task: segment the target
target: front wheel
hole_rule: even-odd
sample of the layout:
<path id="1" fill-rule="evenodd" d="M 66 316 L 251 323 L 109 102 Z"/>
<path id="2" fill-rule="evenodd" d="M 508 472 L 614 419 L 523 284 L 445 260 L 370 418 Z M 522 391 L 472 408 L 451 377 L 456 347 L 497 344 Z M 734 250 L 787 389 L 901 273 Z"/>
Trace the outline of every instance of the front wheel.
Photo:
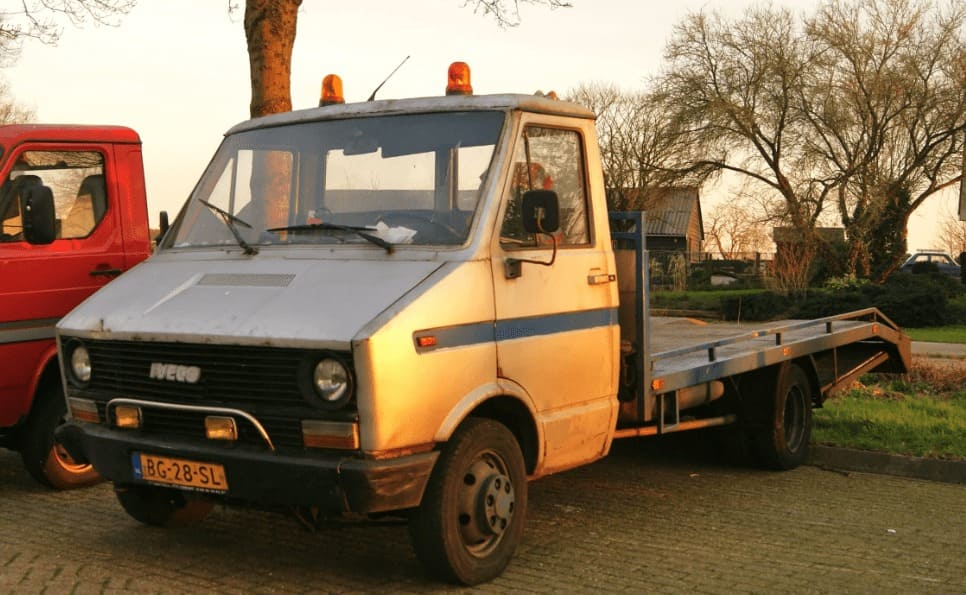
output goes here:
<path id="1" fill-rule="evenodd" d="M 770 395 L 762 395 L 767 425 L 755 432 L 754 441 L 759 456 L 765 465 L 774 469 L 785 470 L 795 468 L 807 461 L 811 437 L 812 417 L 812 394 L 810 384 L 804 371 L 797 365 L 789 364 L 778 371 L 774 392 Z"/>
<path id="2" fill-rule="evenodd" d="M 502 424 L 492 420 L 471 418 L 465 422 L 445 446 L 429 480 L 421 505 L 413 514 L 409 523 L 411 541 L 418 558 L 431 572 L 448 581 L 472 585 L 490 580 L 500 575 L 506 567 L 522 537 L 527 504 L 527 486 L 523 455 L 514 435 Z"/>
<path id="3" fill-rule="evenodd" d="M 115 485 L 115 494 L 119 502 L 130 517 L 146 525 L 161 527 L 175 527 L 188 526 L 202 521 L 211 511 L 214 505 L 212 501 L 199 498 L 194 498 L 179 490 L 146 485 L 133 484 L 131 485 Z"/>
<path id="4" fill-rule="evenodd" d="M 56 489 L 72 489 L 87 486 L 99 482 L 101 478 L 91 465 L 78 463 L 72 459 L 65 449 L 54 439 L 54 431 L 64 420 L 66 413 L 66 402 L 58 384 L 50 383 L 38 390 L 35 403 L 27 423 L 24 428 L 20 444 L 20 453 L 26 469 L 37 481 Z"/>

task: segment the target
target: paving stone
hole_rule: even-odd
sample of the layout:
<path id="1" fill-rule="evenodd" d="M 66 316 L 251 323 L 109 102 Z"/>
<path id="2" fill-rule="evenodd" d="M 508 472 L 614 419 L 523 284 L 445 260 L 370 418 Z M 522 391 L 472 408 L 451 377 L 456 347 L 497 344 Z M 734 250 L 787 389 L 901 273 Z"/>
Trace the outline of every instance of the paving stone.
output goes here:
<path id="1" fill-rule="evenodd" d="M 833 472 L 810 466 L 782 473 L 719 464 L 707 450 L 645 440 L 616 442 L 612 455 L 596 464 L 542 479 L 530 485 L 530 513 L 523 542 L 504 575 L 476 590 L 495 593 L 654 592 L 669 593 L 966 592 L 966 486 L 874 474 Z M 356 524 L 335 523 L 311 534 L 285 516 L 243 509 L 217 508 L 207 520 L 195 527 L 166 531 L 142 526 L 123 513 L 108 484 L 71 492 L 53 492 L 36 485 L 24 471 L 17 454 L 0 450 L 0 593 L 226 593 L 467 592 L 471 590 L 434 583 L 417 563 L 402 523 Z"/>

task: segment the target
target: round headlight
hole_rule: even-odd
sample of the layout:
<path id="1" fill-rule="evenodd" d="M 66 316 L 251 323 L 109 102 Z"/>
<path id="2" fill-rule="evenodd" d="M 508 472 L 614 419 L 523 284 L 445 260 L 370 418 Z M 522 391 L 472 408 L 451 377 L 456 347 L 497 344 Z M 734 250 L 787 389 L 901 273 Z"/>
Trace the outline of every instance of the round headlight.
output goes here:
<path id="1" fill-rule="evenodd" d="M 82 345 L 76 345 L 70 352 L 70 370 L 74 379 L 80 383 L 85 384 L 90 381 L 92 370 L 90 356 L 88 350 Z"/>
<path id="2" fill-rule="evenodd" d="M 319 361 L 314 368 L 313 379 L 313 387 L 324 403 L 334 405 L 344 403 L 349 397 L 349 373 L 345 366 L 338 360 L 330 358 L 326 358 Z"/>

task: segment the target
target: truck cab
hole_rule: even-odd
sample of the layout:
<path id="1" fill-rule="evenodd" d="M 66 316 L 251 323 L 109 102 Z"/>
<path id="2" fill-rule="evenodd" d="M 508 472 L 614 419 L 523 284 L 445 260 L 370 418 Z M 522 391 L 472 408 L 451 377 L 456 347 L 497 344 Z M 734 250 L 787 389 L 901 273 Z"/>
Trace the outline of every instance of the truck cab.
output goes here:
<path id="1" fill-rule="evenodd" d="M 0 125 L 0 273 L 4 279 L 0 293 L 0 434 L 5 445 L 21 452 L 27 470 L 41 482 L 59 488 L 76 487 L 97 480 L 97 475 L 89 465 L 75 463 L 53 440 L 53 430 L 64 417 L 65 407 L 56 354 L 55 323 L 73 307 L 150 254 L 139 135 L 130 129 L 114 127 L 43 125 Z"/>
<path id="2" fill-rule="evenodd" d="M 419 555 L 442 565 L 427 496 L 428 484 L 475 501 L 488 493 L 494 504 L 464 512 L 473 518 L 456 555 L 469 570 L 451 575 L 465 582 L 483 581 L 508 560 L 521 532 L 527 480 L 598 459 L 607 453 L 616 419 L 618 362 L 617 291 L 592 112 L 570 103 L 532 95 L 452 96 L 333 105 L 246 121 L 231 129 L 153 257 L 75 310 L 58 325 L 71 420 L 59 434 L 74 453 L 115 483 L 120 502 L 135 519 L 165 525 L 196 500 L 256 502 L 301 511 L 373 513 L 428 511 L 413 522 Z M 470 444 L 455 464 L 478 479 L 472 488 L 453 484 L 450 458 L 441 446 Z M 500 448 L 477 448 L 497 435 Z"/>

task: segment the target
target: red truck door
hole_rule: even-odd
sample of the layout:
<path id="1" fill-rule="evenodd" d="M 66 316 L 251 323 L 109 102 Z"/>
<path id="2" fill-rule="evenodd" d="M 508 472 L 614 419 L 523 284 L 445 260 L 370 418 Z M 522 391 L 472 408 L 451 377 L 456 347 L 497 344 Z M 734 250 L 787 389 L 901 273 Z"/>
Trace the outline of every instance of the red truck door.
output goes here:
<path id="1" fill-rule="evenodd" d="M 119 232 L 125 219 L 115 164 L 114 146 L 110 144 L 47 143 L 21 143 L 7 158 L 0 185 L 0 362 L 0 427 L 11 426 L 28 411 L 33 387 L 45 361 L 53 352 L 54 326 L 59 318 L 130 265 L 125 263 L 125 234 Z M 41 183 L 52 190 L 55 204 L 56 239 L 49 245 L 32 245 L 23 239 L 19 195 L 24 187 Z M 131 264 L 147 255 L 146 241 L 140 255 Z"/>

